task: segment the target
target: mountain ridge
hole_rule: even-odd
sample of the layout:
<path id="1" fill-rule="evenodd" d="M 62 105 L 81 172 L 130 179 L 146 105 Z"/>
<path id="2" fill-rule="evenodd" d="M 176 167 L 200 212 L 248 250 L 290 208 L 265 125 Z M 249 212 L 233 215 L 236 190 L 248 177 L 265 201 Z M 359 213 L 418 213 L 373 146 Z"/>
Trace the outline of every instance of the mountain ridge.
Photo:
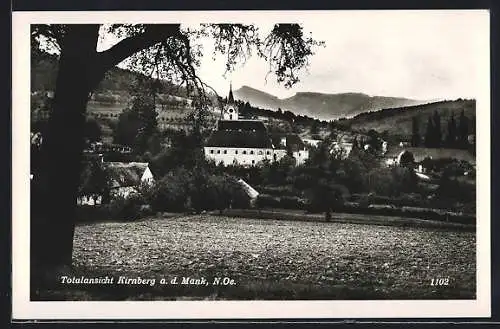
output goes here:
<path id="1" fill-rule="evenodd" d="M 244 85 L 233 92 L 235 99 L 250 103 L 254 106 L 276 110 L 280 109 L 284 111 L 287 110 L 299 115 L 305 115 L 324 120 L 331 120 L 348 117 L 353 117 L 361 113 L 388 108 L 394 108 L 428 103 L 430 100 L 418 100 L 400 97 L 384 96 L 371 96 L 361 92 L 333 93 L 325 93 L 306 91 L 297 92 L 292 96 L 284 98 L 279 98 L 276 96 L 246 85 Z"/>

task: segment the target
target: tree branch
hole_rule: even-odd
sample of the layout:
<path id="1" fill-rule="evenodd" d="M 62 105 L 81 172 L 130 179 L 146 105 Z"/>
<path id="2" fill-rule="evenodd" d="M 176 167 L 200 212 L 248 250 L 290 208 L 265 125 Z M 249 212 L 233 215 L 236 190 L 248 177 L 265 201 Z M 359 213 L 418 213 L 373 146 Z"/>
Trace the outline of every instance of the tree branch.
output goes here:
<path id="1" fill-rule="evenodd" d="M 105 72 L 115 66 L 127 58 L 140 51 L 148 48 L 156 44 L 180 33 L 180 24 L 170 24 L 168 25 L 149 25 L 143 33 L 131 36 L 119 42 L 109 49 L 105 51 L 98 53 L 98 63 Z"/>

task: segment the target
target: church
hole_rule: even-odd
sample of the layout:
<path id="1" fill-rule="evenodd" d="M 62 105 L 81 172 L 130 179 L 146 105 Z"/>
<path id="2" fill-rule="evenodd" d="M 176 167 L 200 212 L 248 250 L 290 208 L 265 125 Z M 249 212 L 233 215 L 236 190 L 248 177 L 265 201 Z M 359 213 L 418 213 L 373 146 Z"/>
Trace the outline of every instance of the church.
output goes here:
<path id="1" fill-rule="evenodd" d="M 204 148 L 205 157 L 225 166 L 232 165 L 255 166 L 266 160 L 271 162 L 280 160 L 289 152 L 296 160 L 297 165 L 304 163 L 309 156 L 309 152 L 305 145 L 298 135 L 294 134 L 270 134 L 262 121 L 244 119 L 240 117 L 238 107 L 234 99 L 231 85 L 227 101 L 223 108 L 215 130 L 213 131 Z"/>

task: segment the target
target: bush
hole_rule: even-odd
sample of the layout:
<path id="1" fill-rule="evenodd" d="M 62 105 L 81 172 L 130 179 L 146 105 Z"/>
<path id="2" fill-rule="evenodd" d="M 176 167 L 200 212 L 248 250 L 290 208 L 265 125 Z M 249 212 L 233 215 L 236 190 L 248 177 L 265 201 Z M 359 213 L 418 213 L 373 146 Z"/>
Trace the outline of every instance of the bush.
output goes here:
<path id="1" fill-rule="evenodd" d="M 280 199 L 277 197 L 272 196 L 267 194 L 259 194 L 256 201 L 256 206 L 259 208 L 278 208 L 280 205 Z"/>
<path id="2" fill-rule="evenodd" d="M 347 191 L 346 187 L 341 185 L 328 183 L 329 182 L 320 181 L 315 187 L 311 189 L 306 192 L 307 196 L 307 202 L 305 206 L 306 210 L 313 213 L 325 212 L 328 218 L 330 211 L 336 211 L 342 209 L 346 196 Z"/>
<path id="3" fill-rule="evenodd" d="M 429 202 L 420 195 L 415 193 L 405 193 L 397 197 L 393 197 L 383 196 L 372 194 L 353 194 L 350 199 L 350 201 L 356 201 L 361 203 L 365 206 L 372 204 L 388 204 L 396 206 L 396 207 L 409 206 L 423 207 L 428 206 Z"/>
<path id="4" fill-rule="evenodd" d="M 143 202 L 143 198 L 138 194 L 135 193 L 126 198 L 122 196 L 118 196 L 113 199 L 108 206 L 110 216 L 114 219 L 129 221 L 134 221 L 138 219 L 144 215 L 141 209 Z"/>
<path id="5" fill-rule="evenodd" d="M 250 208 L 251 204 L 251 200 L 250 198 L 243 189 L 242 187 L 238 187 L 234 192 L 231 202 L 231 207 L 233 208 L 246 209 Z"/>
<path id="6" fill-rule="evenodd" d="M 112 104 L 116 103 L 116 100 L 114 96 L 112 95 L 100 94 L 96 94 L 94 95 L 94 99 L 96 102 Z"/>
<path id="7" fill-rule="evenodd" d="M 466 183 L 450 177 L 445 174 L 441 178 L 438 189 L 436 191 L 436 196 L 441 200 L 447 200 L 453 202 L 461 202 L 465 203 L 474 202 L 476 199 L 476 186 L 471 184 Z"/>
<path id="8" fill-rule="evenodd" d="M 256 186 L 256 189 L 261 193 L 271 195 L 284 196 L 293 197 L 297 197 L 301 195 L 301 192 L 297 189 L 296 189 L 289 185 L 283 185 L 281 186 Z"/>
<path id="9" fill-rule="evenodd" d="M 184 170 L 179 169 L 176 172 L 166 176 L 151 187 L 149 191 L 145 196 L 147 202 L 151 207 L 153 211 L 158 212 L 170 211 L 174 212 L 186 210 L 189 193 L 188 182 L 189 184 L 188 173 Z"/>
<path id="10" fill-rule="evenodd" d="M 418 185 L 418 179 L 413 169 L 402 167 L 395 167 L 393 168 L 381 168 L 370 171 L 368 175 L 366 185 L 370 192 L 374 192 L 379 195 L 390 196 L 398 196 L 402 193 L 407 193 L 416 192 Z"/>
<path id="11" fill-rule="evenodd" d="M 279 199 L 279 207 L 285 209 L 297 209 L 304 210 L 306 207 L 306 200 L 298 197 L 292 196 L 284 196 Z"/>

